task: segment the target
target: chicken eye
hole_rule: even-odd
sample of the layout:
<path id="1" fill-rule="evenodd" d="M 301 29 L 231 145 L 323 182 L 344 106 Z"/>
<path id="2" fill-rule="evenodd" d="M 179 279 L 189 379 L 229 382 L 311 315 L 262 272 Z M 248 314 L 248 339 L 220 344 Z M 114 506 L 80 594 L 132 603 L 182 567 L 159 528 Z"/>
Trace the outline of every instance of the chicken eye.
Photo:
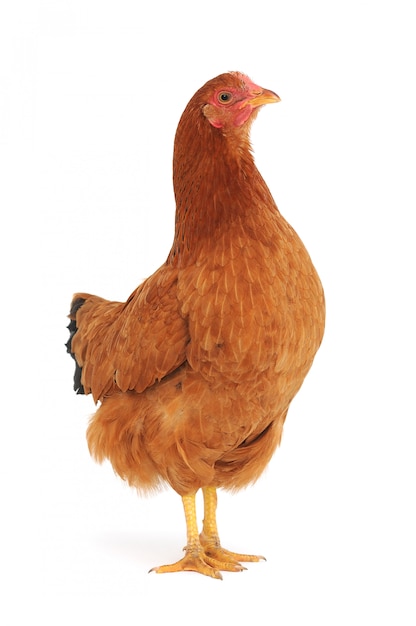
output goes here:
<path id="1" fill-rule="evenodd" d="M 229 103 L 232 99 L 232 94 L 229 92 L 220 92 L 218 95 L 218 100 L 221 104 L 225 104 Z"/>

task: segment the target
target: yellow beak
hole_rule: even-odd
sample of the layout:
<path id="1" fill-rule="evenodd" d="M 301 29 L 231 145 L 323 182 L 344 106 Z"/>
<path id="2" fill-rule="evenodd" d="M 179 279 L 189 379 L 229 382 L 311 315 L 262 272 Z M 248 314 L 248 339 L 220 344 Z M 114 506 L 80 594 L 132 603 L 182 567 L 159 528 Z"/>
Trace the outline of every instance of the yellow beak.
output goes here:
<path id="1" fill-rule="evenodd" d="M 264 89 L 260 91 L 252 92 L 253 97 L 249 98 L 242 103 L 240 107 L 241 109 L 247 105 L 254 107 L 256 107 L 270 103 L 278 103 L 281 99 L 277 94 L 270 90 Z"/>

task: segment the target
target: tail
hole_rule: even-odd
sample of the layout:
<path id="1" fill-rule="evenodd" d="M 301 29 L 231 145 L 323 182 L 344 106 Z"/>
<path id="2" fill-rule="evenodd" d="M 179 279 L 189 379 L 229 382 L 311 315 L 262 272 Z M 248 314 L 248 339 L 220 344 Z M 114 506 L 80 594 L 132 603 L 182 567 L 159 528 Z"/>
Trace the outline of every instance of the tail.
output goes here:
<path id="1" fill-rule="evenodd" d="M 78 297 L 72 301 L 71 306 L 69 317 L 71 321 L 67 327 L 70 333 L 70 337 L 66 344 L 67 352 L 72 356 L 75 361 L 75 365 L 74 382 L 73 386 L 74 390 L 77 394 L 85 394 L 85 391 L 81 381 L 82 368 L 79 365 L 72 350 L 72 340 L 74 336 L 77 331 L 76 320 L 76 314 L 80 307 L 87 301 L 83 298 Z"/>

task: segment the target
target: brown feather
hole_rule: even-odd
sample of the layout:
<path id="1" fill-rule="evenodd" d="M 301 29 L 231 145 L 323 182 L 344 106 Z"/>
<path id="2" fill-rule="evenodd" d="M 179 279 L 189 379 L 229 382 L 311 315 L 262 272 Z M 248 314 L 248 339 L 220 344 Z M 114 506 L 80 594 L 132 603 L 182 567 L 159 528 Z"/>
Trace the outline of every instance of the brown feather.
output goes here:
<path id="1" fill-rule="evenodd" d="M 101 404 L 88 427 L 89 448 L 97 460 L 110 459 L 117 474 L 141 491 L 156 489 L 166 482 L 182 495 L 208 485 L 237 490 L 257 479 L 265 468 L 281 438 L 288 407 L 301 386 L 323 337 L 324 323 L 324 295 L 319 278 L 301 240 L 280 214 L 266 185 L 255 166 L 248 137 L 250 124 L 257 110 L 244 126 L 216 128 L 205 118 L 212 110 L 204 108 L 213 90 L 225 84 L 238 85 L 236 76 L 228 73 L 206 84 L 190 101 L 179 123 L 174 148 L 174 184 L 177 210 L 174 241 L 166 263 L 134 291 L 126 303 L 109 302 L 95 296 L 76 294 L 86 300 L 73 316 L 77 329 L 72 338 L 72 351 L 82 369 L 82 385 Z"/>

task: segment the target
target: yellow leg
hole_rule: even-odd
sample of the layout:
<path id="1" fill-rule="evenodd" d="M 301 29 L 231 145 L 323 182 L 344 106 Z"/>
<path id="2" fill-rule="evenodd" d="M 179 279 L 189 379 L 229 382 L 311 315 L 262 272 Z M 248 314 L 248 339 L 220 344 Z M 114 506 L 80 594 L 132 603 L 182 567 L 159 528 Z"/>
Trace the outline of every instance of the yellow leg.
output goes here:
<path id="1" fill-rule="evenodd" d="M 200 543 L 196 518 L 195 493 L 182 497 L 186 521 L 187 531 L 187 544 L 185 550 L 186 554 L 182 559 L 173 564 L 156 567 L 150 570 L 159 573 L 163 573 L 185 571 L 194 571 L 215 578 L 221 579 L 222 577 L 219 571 L 208 562 L 204 555 L 203 549 Z"/>
<path id="2" fill-rule="evenodd" d="M 216 519 L 217 496 L 215 487 L 203 488 L 204 504 L 204 516 L 202 532 L 199 536 L 196 517 L 195 494 L 183 496 L 182 500 L 185 514 L 187 531 L 187 544 L 185 548 L 185 556 L 173 564 L 156 567 L 149 570 L 158 573 L 164 573 L 184 571 L 194 571 L 218 579 L 222 578 L 220 570 L 236 572 L 246 569 L 238 562 L 256 562 L 264 559 L 264 557 L 231 552 L 222 548 L 218 535 Z"/>
<path id="3" fill-rule="evenodd" d="M 238 571 L 238 567 L 244 569 L 239 563 L 240 561 L 245 562 L 256 562 L 266 559 L 262 556 L 250 555 L 237 553 L 226 550 L 221 546 L 218 533 L 216 521 L 217 495 L 215 487 L 208 487 L 203 488 L 204 504 L 204 512 L 203 529 L 199 539 L 203 549 L 206 561 L 210 563 L 215 563 L 218 569 L 232 571 Z"/>

